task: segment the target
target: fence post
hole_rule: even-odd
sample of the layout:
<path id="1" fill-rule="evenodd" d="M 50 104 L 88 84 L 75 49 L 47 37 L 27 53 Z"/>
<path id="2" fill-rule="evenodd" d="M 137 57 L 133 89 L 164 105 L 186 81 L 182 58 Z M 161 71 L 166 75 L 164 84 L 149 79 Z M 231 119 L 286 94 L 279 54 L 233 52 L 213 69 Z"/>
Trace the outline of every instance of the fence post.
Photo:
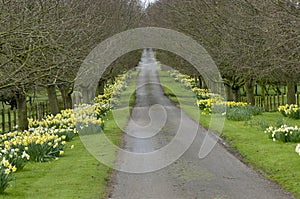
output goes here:
<path id="1" fill-rule="evenodd" d="M 8 127 L 10 133 L 12 131 L 11 118 L 11 112 L 9 108 L 7 112 L 8 114 Z"/>
<path id="2" fill-rule="evenodd" d="M 266 111 L 269 112 L 270 110 L 270 96 L 266 96 Z"/>
<path id="3" fill-rule="evenodd" d="M 45 107 L 44 103 L 41 103 L 42 111 L 41 115 L 42 115 L 43 118 L 45 115 L 44 116 L 45 112 Z"/>
<path id="4" fill-rule="evenodd" d="M 14 109 L 13 112 L 13 122 L 15 128 L 17 125 L 17 118 L 16 109 Z"/>
<path id="5" fill-rule="evenodd" d="M 269 95 L 268 98 L 268 103 L 269 105 L 268 106 L 270 112 L 272 109 L 272 98 L 271 97 L 273 96 Z"/>
<path id="6" fill-rule="evenodd" d="M 39 119 L 38 114 L 38 103 L 36 103 L 35 106 L 35 120 L 38 120 Z"/>
<path id="7" fill-rule="evenodd" d="M 34 120 L 34 109 L 32 103 L 30 103 L 29 106 L 29 115 L 28 113 L 29 117 L 29 118 L 33 118 Z"/>
<path id="8" fill-rule="evenodd" d="M 276 95 L 273 95 L 273 105 L 274 105 L 273 109 L 274 107 L 273 111 L 277 111 L 275 110 L 279 107 L 276 106 Z"/>
<path id="9" fill-rule="evenodd" d="M 269 100 L 269 111 L 272 111 L 272 96 L 271 94 L 268 98 L 269 98 L 268 102 Z"/>
<path id="10" fill-rule="evenodd" d="M 31 106 L 30 103 L 27 107 L 27 118 L 31 118 Z"/>
<path id="11" fill-rule="evenodd" d="M 43 107 L 42 103 L 38 103 L 38 120 L 41 120 L 43 117 Z"/>
<path id="12" fill-rule="evenodd" d="M 3 107 L 1 114 L 2 114 L 2 133 L 6 132 L 5 131 L 5 111 Z"/>
<path id="13" fill-rule="evenodd" d="M 47 108 L 46 111 L 45 115 L 47 115 L 48 113 L 52 114 L 50 112 L 50 108 L 49 103 L 45 102 Z"/>
<path id="14" fill-rule="evenodd" d="M 275 106 L 276 105 L 272 102 L 274 102 L 274 98 L 272 94 L 270 97 L 270 102 L 271 106 L 270 109 L 271 107 L 270 111 L 273 111 Z"/>
<path id="15" fill-rule="evenodd" d="M 29 107 L 29 118 L 32 118 L 33 109 L 32 108 L 32 104 L 30 102 Z"/>
<path id="16" fill-rule="evenodd" d="M 31 116 L 34 120 L 35 118 L 35 108 L 34 104 L 31 104 L 31 112 L 32 110 Z"/>
<path id="17" fill-rule="evenodd" d="M 272 102 L 271 97 L 269 94 L 267 97 L 268 109 L 268 111 L 269 113 L 272 109 L 271 104 Z"/>
<path id="18" fill-rule="evenodd" d="M 257 101 L 258 102 L 258 106 L 262 108 L 263 108 L 262 103 L 261 97 L 259 95 Z"/>

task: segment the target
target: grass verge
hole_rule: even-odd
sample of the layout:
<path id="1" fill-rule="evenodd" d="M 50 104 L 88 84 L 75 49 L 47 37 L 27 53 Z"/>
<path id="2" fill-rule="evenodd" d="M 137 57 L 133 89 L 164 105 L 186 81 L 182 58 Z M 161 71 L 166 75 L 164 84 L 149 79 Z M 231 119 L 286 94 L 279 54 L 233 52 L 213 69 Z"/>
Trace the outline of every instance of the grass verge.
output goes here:
<path id="1" fill-rule="evenodd" d="M 172 92 L 173 91 L 166 86 L 163 86 L 162 84 L 162 87 L 164 91 L 166 96 L 172 101 L 177 105 L 175 106 L 179 106 L 180 105 L 179 102 L 178 97 L 177 99 L 176 95 Z"/>
<path id="2" fill-rule="evenodd" d="M 16 179 L 6 191 L 4 195 L 0 196 L 0 198 L 10 199 L 23 198 L 37 199 L 44 198 L 59 198 L 63 199 L 74 198 L 105 198 L 107 182 L 110 176 L 110 168 L 100 163 L 89 153 L 81 142 L 79 137 L 75 137 L 71 142 L 67 143 L 65 153 L 66 154 L 57 161 L 41 163 L 28 162 L 23 170 L 15 174 Z M 116 144 L 118 144 L 121 131 L 115 125 L 110 112 L 106 118 L 108 119 L 106 122 L 106 132 L 115 132 L 110 135 L 110 139 Z M 112 151 L 109 155 L 114 157 L 116 153 Z M 72 145 L 74 145 L 74 149 L 70 149 Z"/>
<path id="3" fill-rule="evenodd" d="M 246 163 L 251 165 L 255 169 L 261 172 L 266 177 L 276 182 L 285 189 L 293 194 L 296 198 L 300 198 L 300 171 L 299 167 L 300 163 L 300 157 L 295 151 L 296 143 L 290 143 L 274 142 L 267 137 L 269 136 L 263 133 L 264 129 L 271 125 L 283 123 L 291 125 L 300 125 L 299 121 L 283 117 L 280 113 L 276 112 L 277 113 L 265 113 L 262 115 L 253 117 L 252 120 L 246 122 L 242 121 L 241 122 L 225 120 L 223 131 L 221 132 L 221 136 L 229 146 L 238 152 Z M 167 73 L 159 70 L 160 80 L 164 86 L 163 88 L 167 87 L 169 89 L 164 89 L 167 96 L 172 96 L 171 92 L 175 90 L 178 93 L 187 93 L 186 89 L 179 83 L 176 83 L 173 78 L 169 77 Z M 201 115 L 199 119 L 197 114 L 194 112 L 200 111 L 192 106 L 181 106 L 182 109 L 192 118 L 197 121 L 206 128 L 208 128 L 210 120 L 210 115 Z M 176 95 L 179 101 L 184 100 L 189 104 L 195 103 L 195 99 L 191 98 L 190 99 L 184 98 L 180 95 Z"/>

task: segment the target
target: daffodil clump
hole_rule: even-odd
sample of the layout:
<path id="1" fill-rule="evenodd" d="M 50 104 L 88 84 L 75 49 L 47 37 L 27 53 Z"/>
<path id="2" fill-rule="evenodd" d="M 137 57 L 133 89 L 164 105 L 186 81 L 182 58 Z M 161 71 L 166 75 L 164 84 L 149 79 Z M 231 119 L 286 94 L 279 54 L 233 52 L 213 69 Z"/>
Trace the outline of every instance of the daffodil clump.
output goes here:
<path id="1" fill-rule="evenodd" d="M 128 85 L 127 84 L 128 80 L 131 78 L 131 72 L 127 72 L 127 73 L 120 75 L 119 76 L 115 78 L 115 80 L 113 84 L 107 84 L 104 90 L 104 94 L 97 97 L 94 100 L 95 103 L 99 103 L 101 105 L 106 104 L 110 106 L 107 108 L 111 108 L 119 103 L 118 100 L 118 99 L 123 91 L 126 89 Z M 104 106 L 103 109 L 105 108 Z"/>
<path id="2" fill-rule="evenodd" d="M 176 82 L 179 82 L 183 84 L 186 88 L 191 89 L 195 87 L 195 80 L 188 75 L 183 74 L 181 73 L 177 70 L 171 70 L 173 71 L 168 71 L 169 75 L 174 78 Z"/>
<path id="3" fill-rule="evenodd" d="M 207 89 L 201 89 L 197 87 L 193 87 L 191 90 L 196 94 L 198 100 L 205 100 L 213 97 L 214 94 L 209 92 L 209 90 Z"/>
<path id="4" fill-rule="evenodd" d="M 1 160 L 0 165 L 0 194 L 4 193 L 5 189 L 9 186 L 9 182 L 13 180 L 12 176 L 11 174 L 17 170 L 16 166 L 15 166 L 9 162 L 9 160 L 4 156 L 3 155 L 0 159 Z"/>
<path id="5" fill-rule="evenodd" d="M 217 105 L 222 105 L 223 101 L 221 99 L 215 98 L 209 98 L 207 99 L 203 99 L 197 100 L 197 102 L 196 103 L 199 108 L 202 112 L 202 114 L 212 113 L 212 109 Z"/>
<path id="6" fill-rule="evenodd" d="M 291 142 L 300 142 L 300 128 L 297 126 L 292 127 L 292 126 L 283 125 L 279 127 L 280 128 L 270 126 L 270 127 L 265 130 L 265 133 L 269 135 L 269 138 L 273 140 L 274 141 Z"/>
<path id="7" fill-rule="evenodd" d="M 204 115 L 214 113 L 219 113 L 226 117 L 227 119 L 237 121 L 246 121 L 251 119 L 253 115 L 257 115 L 262 113 L 262 109 L 255 107 L 250 106 L 249 104 L 244 102 L 224 101 L 220 98 L 215 97 L 213 98 L 202 100 L 197 100 L 197 104 L 200 110 L 201 110 L 201 114 Z"/>
<path id="8" fill-rule="evenodd" d="M 3 143 L 4 150 L 13 150 L 18 153 L 19 157 L 38 162 L 45 162 L 43 161 L 54 159 L 62 154 L 63 148 L 66 142 L 66 136 L 60 136 L 55 134 L 53 129 L 48 130 L 50 129 L 40 126 L 36 128 L 31 128 L 27 131 L 19 132 L 16 131 L 8 134 L 1 135 L 1 139 Z"/>
<path id="9" fill-rule="evenodd" d="M 72 109 L 65 109 L 67 110 L 63 110 L 55 116 L 51 114 L 52 115 L 47 115 L 44 119 L 40 120 L 34 120 L 31 118 L 28 119 L 29 127 L 29 131 L 34 131 L 32 130 L 37 129 L 41 130 L 41 134 L 45 131 L 46 131 L 51 134 L 54 134 L 60 136 L 65 136 L 65 140 L 68 141 L 70 140 L 77 134 L 75 121 L 75 117 Z"/>
<path id="10" fill-rule="evenodd" d="M 17 171 L 22 170 L 25 165 L 26 161 L 28 161 L 30 157 L 27 153 L 27 152 L 17 147 L 10 146 L 13 144 L 11 143 L 17 144 L 13 138 L 21 135 L 21 132 L 15 132 L 13 133 L 1 134 L 0 137 L 0 161 L 1 159 L 0 166 L 0 194 L 2 194 L 7 187 L 8 187 L 9 183 L 13 179 L 12 174 L 13 173 Z"/>
<path id="11" fill-rule="evenodd" d="M 106 115 L 106 113 L 119 103 L 119 99 L 121 95 L 121 94 L 128 86 L 128 81 L 131 77 L 131 72 L 128 72 L 128 73 L 121 75 L 117 77 L 116 78 L 113 84 L 109 84 L 105 87 L 103 95 L 98 95 L 94 100 L 95 104 L 94 109 L 97 119 L 101 118 Z"/>
<path id="12" fill-rule="evenodd" d="M 30 155 L 25 151 L 18 148 L 11 147 L 9 143 L 9 141 L 5 141 L 5 145 L 2 145 L 1 148 L 0 157 L 4 157 L 13 165 L 19 170 L 22 170 L 25 165 L 26 161 L 27 161 L 30 159 Z"/>
<path id="13" fill-rule="evenodd" d="M 203 113 L 213 113 L 211 112 L 218 113 L 224 113 L 224 111 L 225 111 L 232 108 L 245 108 L 249 106 L 249 104 L 244 102 L 225 101 L 223 101 L 223 99 L 219 97 L 215 97 L 211 98 L 202 100 L 197 100 L 197 104 L 199 108 L 199 109 L 203 111 Z"/>
<path id="14" fill-rule="evenodd" d="M 194 79 L 187 75 L 181 74 L 178 70 L 173 70 L 168 72 L 170 76 L 174 78 L 178 82 L 182 83 L 186 88 L 194 92 L 197 97 L 197 101 L 196 103 L 200 110 L 202 115 L 214 113 L 219 113 L 225 116 L 230 120 L 241 121 L 249 120 L 254 115 L 258 115 L 262 113 L 262 109 L 258 107 L 254 107 L 244 102 L 225 101 L 220 95 L 211 92 L 207 89 L 202 89 L 197 86 Z"/>
<path id="15" fill-rule="evenodd" d="M 288 105 L 278 107 L 278 110 L 283 116 L 295 119 L 300 119 L 300 109 L 298 105 L 294 105 L 294 104 L 289 105 L 287 104 Z"/>
<path id="16" fill-rule="evenodd" d="M 106 111 L 100 114 L 99 111 L 100 110 L 102 106 L 99 104 L 95 104 L 91 105 L 87 104 L 83 104 L 78 106 L 77 107 L 74 111 L 73 117 L 75 118 L 74 123 L 75 126 L 76 124 L 76 127 L 82 129 L 89 126 L 93 125 L 97 125 L 101 127 L 102 129 L 104 126 L 103 117 L 110 108 L 105 110 Z"/>
<path id="17" fill-rule="evenodd" d="M 97 95 L 99 96 L 95 97 L 94 102 L 96 103 L 107 104 L 111 104 L 111 94 L 112 90 L 105 89 L 105 91 L 103 95 Z"/>

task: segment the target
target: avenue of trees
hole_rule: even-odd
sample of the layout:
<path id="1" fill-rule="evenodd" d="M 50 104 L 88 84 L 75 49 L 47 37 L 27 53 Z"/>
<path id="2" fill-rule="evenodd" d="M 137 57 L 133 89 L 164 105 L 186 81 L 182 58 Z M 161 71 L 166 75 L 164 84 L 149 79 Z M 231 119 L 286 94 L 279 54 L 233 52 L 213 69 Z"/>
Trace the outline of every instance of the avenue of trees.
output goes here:
<path id="1" fill-rule="evenodd" d="M 159 0 L 147 9 L 147 15 L 144 23 L 151 26 L 156 26 L 168 28 L 182 32 L 190 36 L 205 47 L 216 63 L 224 80 L 228 100 L 240 100 L 240 88 L 244 86 L 247 96 L 247 101 L 254 105 L 254 85 L 261 85 L 263 96 L 265 93 L 265 86 L 271 85 L 280 92 L 279 86 L 283 85 L 287 86 L 287 103 L 292 104 L 296 101 L 295 96 L 296 86 L 300 81 L 300 6 L 299 1 L 293 0 L 273 0 L 269 1 L 253 0 L 177 0 Z M 176 67 L 183 72 L 192 75 L 196 72 L 189 67 L 182 67 L 184 62 L 178 57 L 166 52 L 160 52 L 158 56 L 162 62 Z"/>
<path id="2" fill-rule="evenodd" d="M 263 95 L 266 86 L 271 85 L 280 92 L 279 86 L 285 85 L 288 89 L 287 96 L 289 104 L 295 103 L 296 84 L 300 82 L 300 6 L 298 0 L 272 0 L 268 1 L 254 0 L 159 0 L 144 8 L 139 0 L 21 0 L 0 0 L 0 100 L 18 108 L 19 127 L 24 130 L 27 126 L 27 115 L 26 104 L 29 96 L 34 96 L 36 92 L 44 91 L 49 99 L 51 113 L 55 114 L 59 111 L 57 91 L 61 93 L 64 108 L 71 108 L 72 104 L 71 97 L 75 77 L 82 62 L 92 49 L 104 40 L 117 33 L 133 28 L 151 26 L 168 28 L 182 32 L 192 37 L 207 50 L 217 64 L 226 85 L 228 100 L 239 100 L 241 87 L 245 88 L 248 102 L 254 104 L 254 85 L 261 85 Z M 141 54 L 139 50 L 127 54 L 114 62 L 99 81 L 98 92 L 102 92 L 106 81 L 111 80 L 122 71 L 137 65 Z M 175 67 L 185 73 L 200 77 L 189 63 L 177 56 L 165 51 L 158 51 L 159 61 Z"/>
<path id="3" fill-rule="evenodd" d="M 115 34 L 138 26 L 142 14 L 139 0 L 40 0 L 36 1 L 28 0 L 0 0 L 0 100 L 18 108 L 18 113 L 19 125 L 21 129 L 27 128 L 26 102 L 28 95 L 43 90 L 48 95 L 51 113 L 55 114 L 59 112 L 58 101 L 56 94 L 58 89 L 61 93 L 64 108 L 71 108 L 72 104 L 71 97 L 73 84 L 79 68 L 83 60 L 94 47 L 102 41 Z M 113 78 L 125 67 L 134 66 L 138 63 L 139 55 L 137 52 L 133 52 L 112 64 L 123 67 L 113 67 L 112 65 L 105 75 L 105 79 L 99 80 L 99 88 L 103 87 L 106 81 Z"/>

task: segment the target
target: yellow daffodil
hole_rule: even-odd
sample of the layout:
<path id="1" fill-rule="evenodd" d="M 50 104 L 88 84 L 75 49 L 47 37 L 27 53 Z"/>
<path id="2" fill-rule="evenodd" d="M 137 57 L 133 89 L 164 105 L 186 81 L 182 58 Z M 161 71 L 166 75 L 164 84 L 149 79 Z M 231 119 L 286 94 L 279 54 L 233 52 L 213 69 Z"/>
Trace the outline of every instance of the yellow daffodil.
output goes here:
<path id="1" fill-rule="evenodd" d="M 6 175 L 10 174 L 10 169 L 6 168 L 8 169 L 5 169 L 5 174 L 8 174 Z"/>

